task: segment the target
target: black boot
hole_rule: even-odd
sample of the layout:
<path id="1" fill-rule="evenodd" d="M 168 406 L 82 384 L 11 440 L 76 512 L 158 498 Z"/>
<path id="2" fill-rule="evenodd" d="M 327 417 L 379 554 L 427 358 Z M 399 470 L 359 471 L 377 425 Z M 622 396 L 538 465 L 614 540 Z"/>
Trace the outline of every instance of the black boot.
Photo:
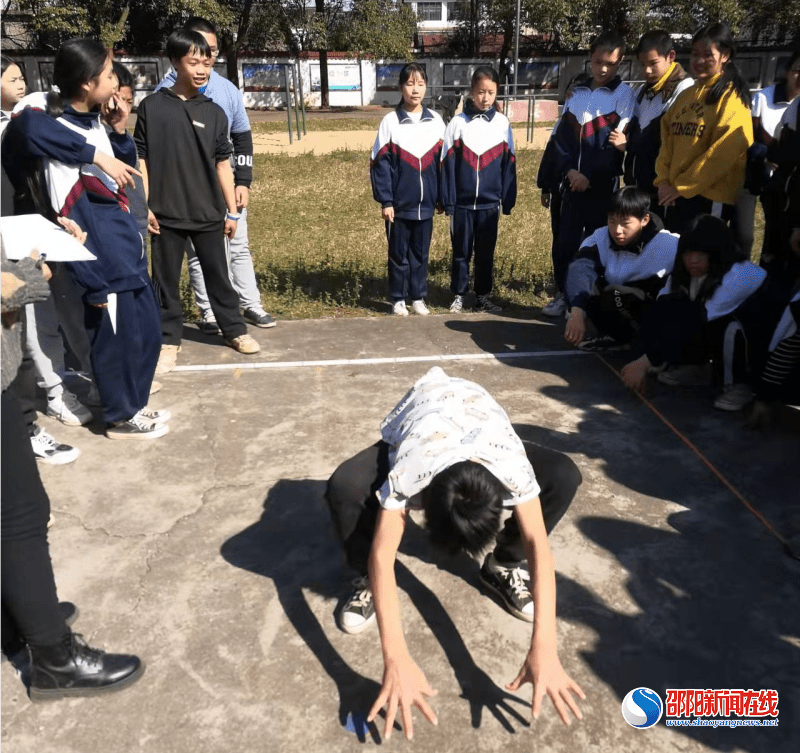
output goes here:
<path id="1" fill-rule="evenodd" d="M 144 665 L 137 656 L 122 654 L 110 654 L 87 646 L 78 635 L 69 632 L 60 643 L 46 646 L 30 646 L 31 657 L 30 694 L 31 701 L 54 700 L 64 697 L 89 696 L 120 690 L 134 683 L 144 673 Z"/>

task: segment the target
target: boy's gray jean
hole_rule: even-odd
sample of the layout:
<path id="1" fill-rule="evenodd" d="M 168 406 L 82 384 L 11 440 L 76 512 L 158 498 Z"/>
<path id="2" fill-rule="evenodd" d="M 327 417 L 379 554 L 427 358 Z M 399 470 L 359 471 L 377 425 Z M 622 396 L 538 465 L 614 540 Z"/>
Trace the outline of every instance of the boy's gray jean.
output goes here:
<path id="1" fill-rule="evenodd" d="M 261 309 L 261 300 L 249 247 L 247 219 L 247 208 L 241 210 L 241 215 L 234 238 L 226 243 L 226 249 L 230 279 L 238 295 L 241 309 Z M 200 265 L 191 242 L 189 242 L 187 252 L 187 262 L 190 279 L 195 295 L 195 300 L 203 316 L 211 309 Z"/>

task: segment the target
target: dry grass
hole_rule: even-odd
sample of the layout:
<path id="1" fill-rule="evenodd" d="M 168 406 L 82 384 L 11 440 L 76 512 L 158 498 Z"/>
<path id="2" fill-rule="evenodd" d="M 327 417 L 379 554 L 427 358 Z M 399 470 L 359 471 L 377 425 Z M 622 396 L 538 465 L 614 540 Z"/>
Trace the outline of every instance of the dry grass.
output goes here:
<path id="1" fill-rule="evenodd" d="M 249 234 L 254 265 L 265 308 L 279 318 L 294 319 L 339 316 L 369 316 L 387 313 L 387 253 L 384 227 L 378 207 L 372 197 L 368 171 L 369 155 L 365 152 L 343 150 L 322 156 L 257 155 L 249 212 Z M 495 297 L 503 304 L 512 308 L 542 305 L 549 297 L 541 294 L 552 279 L 550 213 L 542 208 L 535 180 L 541 153 L 526 149 L 518 154 L 519 193 L 516 207 L 510 216 L 501 218 L 495 262 Z M 444 312 L 452 300 L 449 285 L 451 251 L 447 218 L 436 215 L 430 252 L 428 301 L 434 311 Z M 185 273 L 181 293 L 188 319 L 197 315 Z M 763 214 L 757 208 L 755 249 L 760 249 L 763 232 Z"/>
<path id="2" fill-rule="evenodd" d="M 306 130 L 311 131 L 330 131 L 377 130 L 381 119 L 376 117 L 368 118 L 360 118 L 356 117 L 339 119 L 314 117 L 307 114 L 306 121 Z M 287 120 L 285 114 L 282 120 L 252 123 L 251 127 L 254 135 L 259 134 L 284 133 L 287 131 Z M 292 112 L 292 130 L 296 131 L 296 118 Z"/>

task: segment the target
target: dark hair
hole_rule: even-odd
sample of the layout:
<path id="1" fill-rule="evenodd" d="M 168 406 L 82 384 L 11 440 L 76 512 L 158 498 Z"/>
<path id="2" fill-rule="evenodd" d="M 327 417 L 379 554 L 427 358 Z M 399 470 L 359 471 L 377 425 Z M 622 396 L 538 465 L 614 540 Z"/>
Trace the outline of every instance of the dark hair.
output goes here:
<path id="1" fill-rule="evenodd" d="M 199 32 L 185 29 L 179 29 L 171 34 L 167 40 L 166 49 L 166 54 L 170 61 L 176 61 L 196 50 L 199 56 L 210 58 L 212 56 L 210 47 L 206 40 Z"/>
<path id="2" fill-rule="evenodd" d="M 787 81 L 789 71 L 794 63 L 800 58 L 800 45 L 793 50 L 793 51 L 789 59 L 786 64 L 783 75 L 778 81 Z M 4 64 L 3 71 L 5 71 L 5 62 Z"/>
<path id="3" fill-rule="evenodd" d="M 420 75 L 427 85 L 427 75 L 425 66 L 415 62 L 405 64 L 401 70 L 399 76 L 399 86 L 402 86 L 406 83 L 416 74 Z"/>
<path id="4" fill-rule="evenodd" d="M 642 35 L 638 43 L 636 51 L 636 55 L 654 50 L 662 57 L 667 57 L 670 52 L 674 50 L 674 44 L 672 38 L 668 32 L 659 29 L 649 31 Z"/>
<path id="5" fill-rule="evenodd" d="M 6 70 L 13 65 L 16 65 L 22 72 L 22 66 L 16 61 L 4 55 L 1 56 L 2 62 L 2 67 L 0 71 L 0 76 L 5 74 Z M 791 61 L 787 68 L 791 65 Z"/>
<path id="6" fill-rule="evenodd" d="M 722 53 L 727 53 L 729 58 L 718 81 L 711 88 L 706 97 L 705 104 L 712 105 L 717 103 L 728 88 L 732 86 L 743 103 L 750 109 L 751 105 L 751 96 L 749 88 L 734 62 L 736 51 L 735 43 L 731 31 L 727 24 L 720 22 L 704 26 L 692 37 L 692 45 L 706 39 Z"/>
<path id="7" fill-rule="evenodd" d="M 618 49 L 621 49 L 621 54 L 625 54 L 626 45 L 622 36 L 617 31 L 604 31 L 592 40 L 590 47 L 590 55 L 592 55 L 597 51 L 611 53 Z"/>
<path id="8" fill-rule="evenodd" d="M 700 292 L 701 299 L 706 300 L 720 284 L 722 279 L 734 264 L 745 259 L 735 241 L 733 233 L 726 223 L 719 218 L 704 213 L 692 219 L 680 237 L 672 274 L 672 292 L 679 295 L 683 292 L 688 293 L 690 282 L 690 276 L 683 263 L 683 256 L 689 252 L 699 252 L 709 255 L 709 272 Z"/>
<path id="9" fill-rule="evenodd" d="M 499 86 L 499 76 L 497 71 L 491 66 L 486 65 L 482 65 L 477 67 L 473 73 L 471 81 L 471 88 L 475 86 L 481 79 L 485 78 L 489 79 Z"/>
<path id="10" fill-rule="evenodd" d="M 134 81 L 133 76 L 129 69 L 123 64 L 117 61 L 113 61 L 112 65 L 114 74 L 115 74 L 118 80 L 120 88 L 127 87 L 133 91 L 134 87 Z"/>
<path id="11" fill-rule="evenodd" d="M 628 217 L 634 217 L 641 220 L 646 216 L 650 214 L 650 194 L 637 186 L 627 186 L 617 191 L 612 197 L 608 212 L 608 216 Z"/>
<path id="12" fill-rule="evenodd" d="M 98 41 L 86 38 L 72 38 L 62 44 L 55 56 L 53 76 L 53 84 L 59 91 L 51 88 L 46 97 L 47 113 L 57 119 L 63 113 L 64 103 L 76 98 L 80 93 L 81 87 L 99 75 L 105 66 L 109 56 L 109 50 Z"/>
<path id="13" fill-rule="evenodd" d="M 191 16 L 186 22 L 183 27 L 185 30 L 216 35 L 217 35 L 216 27 L 210 21 L 198 16 Z"/>
<path id="14" fill-rule="evenodd" d="M 499 529 L 503 498 L 507 493 L 500 481 L 483 465 L 470 461 L 464 461 L 455 464 L 434 476 L 430 483 L 422 492 L 421 500 L 431 541 L 437 548 L 453 553 L 461 551 L 476 555 L 486 548 Z"/>

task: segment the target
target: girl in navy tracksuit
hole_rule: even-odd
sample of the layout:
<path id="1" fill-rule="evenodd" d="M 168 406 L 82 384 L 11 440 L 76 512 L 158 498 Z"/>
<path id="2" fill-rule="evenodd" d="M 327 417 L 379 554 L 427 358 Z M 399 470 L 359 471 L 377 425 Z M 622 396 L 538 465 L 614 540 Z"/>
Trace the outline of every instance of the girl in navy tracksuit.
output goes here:
<path id="1" fill-rule="evenodd" d="M 87 232 L 86 247 L 96 256 L 96 260 L 66 263 L 83 295 L 86 325 L 90 338 L 93 373 L 101 397 L 109 438 L 151 439 L 166 434 L 168 413 L 145 410 L 160 349 L 159 311 L 149 278 L 144 244 L 122 186 L 132 183 L 136 154 L 134 143 L 123 127 L 107 134 L 100 121 L 100 109 L 113 95 L 112 62 L 106 49 L 97 41 L 73 38 L 60 47 L 54 66 L 54 86 L 46 99 L 46 110 L 28 106 L 12 119 L 7 130 L 16 148 L 3 150 L 3 162 L 17 190 L 29 184 L 31 158 L 42 158 L 50 196 L 37 206 L 46 215 L 69 217 Z M 116 103 L 117 120 L 128 114 L 120 99 Z M 113 116 L 106 119 L 113 126 L 118 125 Z"/>
<path id="2" fill-rule="evenodd" d="M 623 368 L 622 375 L 628 386 L 641 389 L 649 366 L 669 365 L 659 375 L 659 381 L 671 385 L 695 383 L 700 376 L 693 367 L 702 366 L 713 360 L 717 379 L 724 389 L 714 402 L 715 407 L 725 410 L 740 410 L 752 399 L 747 380 L 747 337 L 757 326 L 764 296 L 766 272 L 740 256 L 731 230 L 721 219 L 710 215 L 699 215 L 690 222 L 679 241 L 673 272 L 658 297 L 642 320 L 641 337 L 645 355 Z"/>
<path id="3" fill-rule="evenodd" d="M 496 245 L 500 210 L 508 216 L 515 204 L 517 189 L 515 155 L 509 119 L 494 107 L 499 79 L 497 72 L 489 66 L 479 66 L 473 74 L 470 99 L 462 112 L 448 124 L 442 151 L 442 202 L 445 212 L 451 219 L 451 237 L 453 252 L 451 275 L 451 290 L 455 296 L 450 311 L 460 313 L 469 284 L 469 264 L 474 251 L 475 258 L 474 283 L 478 309 L 494 313 L 501 309 L 491 301 L 494 251 Z"/>
<path id="4" fill-rule="evenodd" d="M 426 316 L 429 311 L 424 301 L 427 291 L 427 268 L 434 210 L 439 202 L 439 165 L 444 126 L 440 116 L 423 105 L 427 79 L 425 67 L 409 62 L 401 71 L 399 79 L 402 100 L 396 109 L 382 120 L 371 156 L 370 172 L 374 199 L 381 204 L 381 214 L 385 221 L 388 244 L 388 266 L 389 296 L 395 315 L 408 316 L 405 298 L 411 297 L 413 312 Z"/>

